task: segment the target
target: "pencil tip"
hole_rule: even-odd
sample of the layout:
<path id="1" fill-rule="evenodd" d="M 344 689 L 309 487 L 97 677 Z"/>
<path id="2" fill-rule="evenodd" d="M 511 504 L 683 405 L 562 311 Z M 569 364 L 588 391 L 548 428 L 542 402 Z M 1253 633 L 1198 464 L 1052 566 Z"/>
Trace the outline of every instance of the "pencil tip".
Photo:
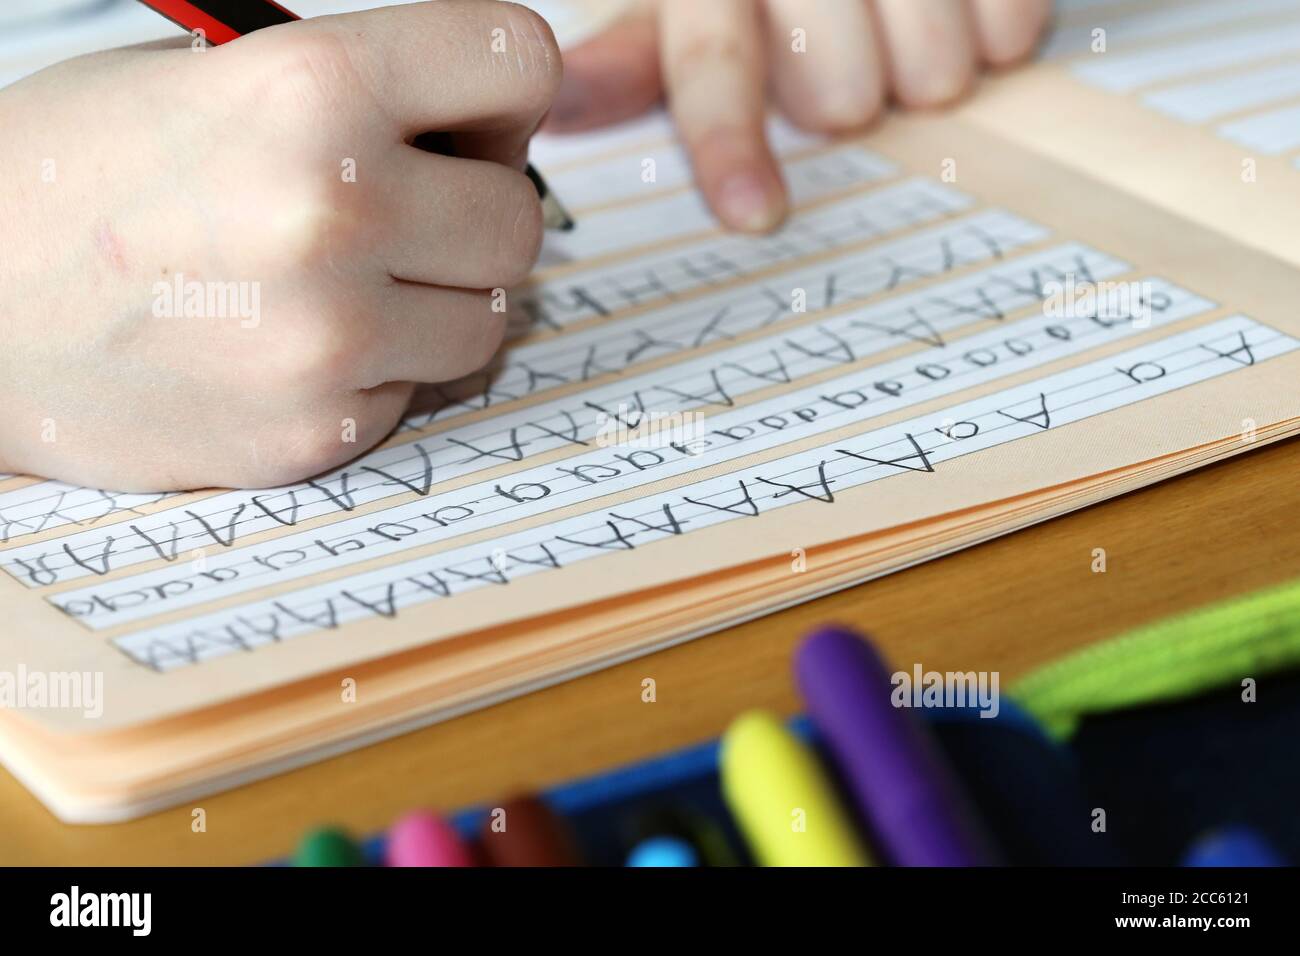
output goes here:
<path id="1" fill-rule="evenodd" d="M 548 229 L 568 232 L 573 230 L 576 225 L 575 221 L 555 198 L 553 194 L 548 193 L 542 201 L 544 226 Z"/>

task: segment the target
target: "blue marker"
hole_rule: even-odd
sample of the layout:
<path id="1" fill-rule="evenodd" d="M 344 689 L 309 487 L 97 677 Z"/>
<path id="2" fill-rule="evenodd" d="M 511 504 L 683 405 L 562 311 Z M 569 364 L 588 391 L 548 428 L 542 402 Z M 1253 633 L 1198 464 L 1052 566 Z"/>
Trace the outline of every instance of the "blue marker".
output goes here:
<path id="1" fill-rule="evenodd" d="M 1258 832 L 1243 826 L 1234 826 L 1215 831 L 1197 840 L 1188 850 L 1183 858 L 1182 865 L 1188 867 L 1280 867 L 1289 865 Z"/>
<path id="2" fill-rule="evenodd" d="M 646 839 L 634 848 L 627 861 L 628 867 L 696 867 L 700 865 L 696 851 L 687 841 L 671 836 L 659 836 Z"/>

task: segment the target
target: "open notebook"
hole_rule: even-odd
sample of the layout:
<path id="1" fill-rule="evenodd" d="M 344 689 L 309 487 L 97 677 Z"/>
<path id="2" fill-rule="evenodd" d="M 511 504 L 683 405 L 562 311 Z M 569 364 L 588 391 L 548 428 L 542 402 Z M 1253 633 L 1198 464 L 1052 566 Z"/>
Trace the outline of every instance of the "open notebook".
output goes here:
<path id="1" fill-rule="evenodd" d="M 580 138 L 538 141 L 533 158 L 581 221 L 576 232 L 550 239 L 532 285 L 511 295 L 524 320 L 492 370 L 429 393 L 384 445 L 336 472 L 283 489 L 163 495 L 119 494 L 12 476 L 0 482 L 0 674 L 69 691 L 73 674 L 102 675 L 102 700 L 87 707 L 0 709 L 0 757 L 55 813 L 72 822 L 122 819 L 319 758 L 877 576 L 1294 434 L 1300 427 L 1300 168 L 1300 119 L 1300 10 L 1292 3 L 1246 0 L 1238 3 L 1070 4 L 1041 64 L 985 83 L 979 98 L 952 115 L 892 118 L 865 141 L 824 143 L 774 121 L 772 131 L 797 208 L 783 232 L 763 239 L 722 235 L 712 226 L 662 116 Z"/>

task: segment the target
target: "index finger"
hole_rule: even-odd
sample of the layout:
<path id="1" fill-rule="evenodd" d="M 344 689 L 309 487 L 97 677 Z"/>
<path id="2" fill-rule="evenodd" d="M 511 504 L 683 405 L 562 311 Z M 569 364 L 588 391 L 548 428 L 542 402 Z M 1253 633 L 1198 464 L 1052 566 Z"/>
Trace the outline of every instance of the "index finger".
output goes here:
<path id="1" fill-rule="evenodd" d="M 750 232 L 764 232 L 776 227 L 786 212 L 786 196 L 783 182 L 766 140 L 763 41 L 756 0 L 664 0 L 661 18 L 662 69 L 671 109 L 692 162 L 698 184 L 713 210 L 728 227 Z"/>

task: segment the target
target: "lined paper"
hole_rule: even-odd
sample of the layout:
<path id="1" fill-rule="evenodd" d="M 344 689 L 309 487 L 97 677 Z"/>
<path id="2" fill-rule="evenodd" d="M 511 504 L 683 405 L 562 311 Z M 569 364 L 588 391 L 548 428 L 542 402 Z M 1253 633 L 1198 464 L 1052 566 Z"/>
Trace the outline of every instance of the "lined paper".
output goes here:
<path id="1" fill-rule="evenodd" d="M 304 589 L 276 599 L 113 640 L 115 645 L 143 665 L 162 672 L 262 646 L 362 617 L 387 618 L 414 604 L 448 598 L 467 590 L 507 584 L 510 579 L 593 559 L 613 549 L 629 549 L 729 521 L 755 517 L 788 504 L 815 499 L 833 505 L 836 492 L 903 471 L 925 474 L 962 455 L 1018 440 L 1196 382 L 1204 381 L 1297 349 L 1297 340 L 1239 316 L 1181 335 L 894 426 L 816 448 L 773 462 L 643 499 L 631 507 L 585 515 L 539 529 L 356 577 L 344 586 L 330 584 Z"/>
<path id="2" fill-rule="evenodd" d="M 1144 103 L 1171 116 L 1189 123 L 1200 123 L 1300 96 L 1300 62 L 1292 62 L 1269 68 L 1161 89 L 1143 96 Z"/>

